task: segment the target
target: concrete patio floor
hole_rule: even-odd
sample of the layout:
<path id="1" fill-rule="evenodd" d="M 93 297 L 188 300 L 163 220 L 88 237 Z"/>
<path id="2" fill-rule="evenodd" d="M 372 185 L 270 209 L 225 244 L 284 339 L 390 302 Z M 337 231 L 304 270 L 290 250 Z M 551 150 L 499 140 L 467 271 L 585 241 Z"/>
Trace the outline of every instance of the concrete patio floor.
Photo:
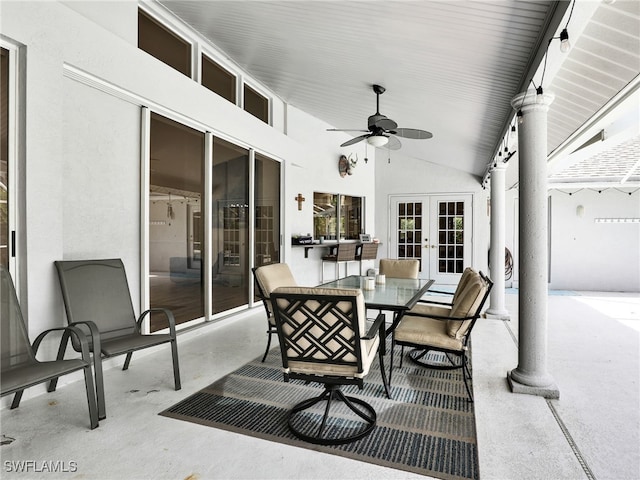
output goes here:
<path id="1" fill-rule="evenodd" d="M 173 391 L 170 355 L 166 346 L 149 353 L 134 355 L 129 371 L 120 371 L 122 358 L 109 361 L 105 377 L 108 416 L 95 431 L 89 430 L 83 381 L 74 381 L 50 394 L 41 394 L 45 387 L 33 387 L 17 410 L 7 410 L 8 397 L 3 398 L 0 430 L 3 444 L 0 448 L 1 478 L 96 479 L 315 479 L 336 478 L 389 479 L 426 478 L 405 472 L 158 416 L 159 412 L 262 354 L 265 345 L 264 310 L 260 307 L 229 320 L 184 332 L 179 338 L 183 390 Z M 640 479 L 640 406 L 639 377 L 640 297 L 636 294 L 580 292 L 558 294 L 549 295 L 548 367 L 561 392 L 559 400 L 510 393 L 505 374 L 517 366 L 517 293 L 505 296 L 511 321 L 481 319 L 473 333 L 473 372 L 481 479 Z M 42 469 L 56 463 L 67 472 L 49 473 Z"/>

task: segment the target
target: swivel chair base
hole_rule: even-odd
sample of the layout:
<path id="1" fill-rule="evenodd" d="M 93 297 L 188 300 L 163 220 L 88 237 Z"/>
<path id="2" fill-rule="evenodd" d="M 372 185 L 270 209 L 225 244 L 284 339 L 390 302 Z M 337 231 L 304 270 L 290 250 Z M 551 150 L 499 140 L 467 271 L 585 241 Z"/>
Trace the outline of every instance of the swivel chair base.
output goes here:
<path id="1" fill-rule="evenodd" d="M 349 443 L 360 439 L 368 435 L 374 428 L 376 424 L 376 413 L 372 406 L 360 399 L 344 395 L 340 389 L 340 385 L 326 385 L 323 393 L 316 397 L 304 400 L 293 407 L 289 415 L 288 422 L 289 429 L 296 437 L 311 443 L 325 445 L 336 445 Z M 341 425 L 339 429 L 340 436 L 333 436 L 331 432 L 337 428 L 327 424 L 331 406 L 333 399 L 342 401 L 348 408 L 360 417 L 364 421 L 353 422 L 357 424 L 352 428 L 343 429 Z M 300 413 L 323 401 L 327 402 L 320 424 L 316 422 L 309 422 L 309 413 Z M 343 435 L 345 430 L 348 435 Z"/>
<path id="2" fill-rule="evenodd" d="M 441 370 L 445 370 L 462 369 L 464 383 L 470 401 L 473 402 L 473 397 L 469 383 L 471 379 L 471 373 L 468 364 L 468 360 L 466 354 L 458 355 L 453 355 L 458 358 L 452 358 L 448 352 L 441 352 L 450 363 L 448 364 L 441 362 L 432 362 L 427 359 L 427 354 L 433 350 L 416 348 L 410 351 L 408 354 L 409 359 L 414 363 L 423 367 Z"/>

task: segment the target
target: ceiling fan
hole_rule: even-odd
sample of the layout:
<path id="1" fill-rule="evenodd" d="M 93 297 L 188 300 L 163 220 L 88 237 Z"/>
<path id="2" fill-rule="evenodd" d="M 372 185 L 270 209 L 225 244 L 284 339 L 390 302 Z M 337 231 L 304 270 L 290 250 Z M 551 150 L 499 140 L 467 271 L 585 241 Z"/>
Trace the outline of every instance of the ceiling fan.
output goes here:
<path id="1" fill-rule="evenodd" d="M 376 94 L 376 113 L 368 117 L 368 130 L 352 129 L 329 129 L 326 131 L 361 132 L 365 134 L 352 138 L 339 146 L 344 147 L 349 146 L 366 139 L 367 143 L 375 147 L 387 146 L 390 150 L 397 150 L 401 148 L 401 143 L 396 136 L 412 139 L 428 139 L 433 137 L 432 133 L 424 130 L 408 128 L 398 128 L 397 123 L 379 112 L 379 96 L 387 90 L 379 85 L 373 84 L 373 90 Z"/>

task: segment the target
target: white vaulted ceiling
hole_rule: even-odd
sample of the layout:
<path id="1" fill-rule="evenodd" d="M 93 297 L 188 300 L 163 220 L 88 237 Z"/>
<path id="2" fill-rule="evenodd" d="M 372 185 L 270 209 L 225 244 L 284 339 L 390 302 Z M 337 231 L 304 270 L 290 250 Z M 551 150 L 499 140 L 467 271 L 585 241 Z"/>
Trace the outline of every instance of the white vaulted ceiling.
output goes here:
<path id="1" fill-rule="evenodd" d="M 401 154 L 426 161 L 441 164 L 482 177 L 500 145 L 514 115 L 510 100 L 527 87 L 541 64 L 549 39 L 563 27 L 572 6 L 569 2 L 485 0 L 357 1 L 330 1 L 160 0 L 161 4 L 197 31 L 234 62 L 282 100 L 338 128 L 367 129 L 367 117 L 375 112 L 375 96 L 370 85 L 382 84 L 387 90 L 380 98 L 380 112 L 398 123 L 399 127 L 423 129 L 434 133 L 430 140 L 402 139 Z M 560 144 L 606 101 L 639 74 L 638 1 L 619 0 L 613 4 L 577 2 L 574 18 L 585 38 L 572 38 L 574 48 L 544 84 L 559 89 L 550 116 L 549 150 Z M 587 18 L 580 19 L 579 9 L 586 3 L 592 6 Z M 579 115 L 568 114 L 577 102 Z M 336 135 L 336 146 L 345 139 Z M 613 64 L 603 61 L 615 58 Z"/>

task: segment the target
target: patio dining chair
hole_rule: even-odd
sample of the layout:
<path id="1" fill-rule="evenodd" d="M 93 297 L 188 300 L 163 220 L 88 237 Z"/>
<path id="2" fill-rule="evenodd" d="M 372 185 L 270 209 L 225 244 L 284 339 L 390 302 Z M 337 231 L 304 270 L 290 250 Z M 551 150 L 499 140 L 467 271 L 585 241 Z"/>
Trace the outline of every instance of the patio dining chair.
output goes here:
<path id="1" fill-rule="evenodd" d="M 385 338 L 384 315 L 380 313 L 371 326 L 367 326 L 365 304 L 362 291 L 358 289 L 342 289 L 295 287 L 281 287 L 272 292 L 271 297 L 282 357 L 284 380 L 296 379 L 325 385 L 321 395 L 306 399 L 293 406 L 288 415 L 288 425 L 291 432 L 299 438 L 315 444 L 334 445 L 348 443 L 362 438 L 369 434 L 375 426 L 377 417 L 375 408 L 360 398 L 346 395 L 340 389 L 341 385 L 356 385 L 361 389 L 377 353 L 386 396 L 390 398 L 380 345 Z M 333 406 L 336 413 L 333 421 L 330 416 Z"/>
<path id="2" fill-rule="evenodd" d="M 263 357 L 261 361 L 264 362 L 270 349 L 272 335 L 277 334 L 271 302 L 270 295 L 276 288 L 283 286 L 298 286 L 287 263 L 275 263 L 252 268 L 256 283 L 257 288 L 256 293 L 258 298 L 262 300 L 267 316 L 267 345 Z"/>
<path id="3" fill-rule="evenodd" d="M 84 374 L 85 386 L 88 403 L 91 429 L 98 427 L 99 423 L 95 389 L 91 369 L 91 362 L 87 338 L 79 328 L 73 326 L 49 329 L 38 335 L 31 345 L 11 276 L 4 266 L 0 266 L 0 322 L 1 326 L 0 347 L 1 368 L 0 377 L 0 396 L 15 394 L 10 409 L 18 408 L 25 389 L 51 380 L 67 374 L 82 370 Z M 52 332 L 63 332 L 74 337 L 81 353 L 81 358 L 68 359 L 60 358 L 54 361 L 40 361 L 35 358 L 42 340 Z"/>
<path id="4" fill-rule="evenodd" d="M 93 355 L 96 382 L 99 387 L 97 395 L 100 419 L 107 417 L 102 382 L 102 359 L 126 354 L 123 370 L 128 370 L 133 352 L 170 342 L 172 355 L 175 390 L 181 390 L 176 334 L 175 319 L 171 311 L 163 308 L 156 308 L 144 311 L 136 320 L 123 262 L 119 259 L 100 259 L 102 260 L 54 261 L 58 274 L 68 323 L 72 326 L 78 326 L 89 333 L 89 347 Z M 160 312 L 165 316 L 169 330 L 168 334 L 142 334 L 142 326 L 144 319 L 150 317 L 151 312 Z M 50 382 L 49 391 L 56 390 L 56 380 Z M 73 343 L 73 347 L 77 349 L 77 344 Z"/>
<path id="5" fill-rule="evenodd" d="M 412 361 L 424 367 L 443 370 L 454 369 L 462 369 L 463 380 L 470 401 L 474 401 L 470 386 L 471 374 L 467 352 L 469 348 L 471 332 L 482 311 L 493 285 L 492 281 L 481 272 L 474 272 L 457 298 L 452 307 L 441 314 L 409 312 L 402 319 L 393 333 L 390 366 L 390 380 L 393 372 L 393 353 L 396 345 L 402 346 L 400 368 L 403 360 L 405 346 L 413 347 L 408 356 Z M 436 358 L 429 356 L 430 352 L 441 352 Z"/>

